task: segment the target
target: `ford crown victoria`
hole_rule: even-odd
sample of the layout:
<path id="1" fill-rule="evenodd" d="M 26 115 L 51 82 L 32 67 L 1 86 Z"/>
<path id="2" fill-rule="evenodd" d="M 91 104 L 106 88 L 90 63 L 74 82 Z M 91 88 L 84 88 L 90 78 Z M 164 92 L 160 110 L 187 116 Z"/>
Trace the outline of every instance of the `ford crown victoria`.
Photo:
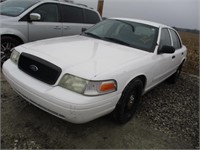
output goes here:
<path id="1" fill-rule="evenodd" d="M 121 123 L 127 123 L 134 115 L 142 95 L 149 90 L 166 79 L 171 82 L 175 83 L 181 71 L 182 66 L 186 58 L 187 49 L 182 43 L 179 34 L 172 28 L 161 24 L 143 20 L 119 18 L 111 18 L 103 21 L 95 25 L 84 32 L 80 35 L 43 40 L 22 45 L 14 48 L 10 59 L 5 62 L 3 66 L 3 72 L 7 80 L 16 92 L 32 104 L 56 116 L 73 123 L 84 123 L 112 112 L 113 117 Z"/>

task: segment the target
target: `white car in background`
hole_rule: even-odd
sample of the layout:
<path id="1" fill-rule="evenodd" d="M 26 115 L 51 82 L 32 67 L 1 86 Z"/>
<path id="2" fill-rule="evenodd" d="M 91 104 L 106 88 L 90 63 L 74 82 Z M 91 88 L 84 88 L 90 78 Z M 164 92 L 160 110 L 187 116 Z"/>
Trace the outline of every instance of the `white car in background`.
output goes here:
<path id="1" fill-rule="evenodd" d="M 5 62 L 3 66 L 3 72 L 7 80 L 16 92 L 28 101 L 38 107 L 56 116 L 73 123 L 84 123 L 112 112 L 114 118 L 121 123 L 125 123 L 130 120 L 136 111 L 139 102 L 142 95 L 149 90 L 166 79 L 173 83 L 176 81 L 181 71 L 182 66 L 186 58 L 187 49 L 182 43 L 178 33 L 172 28 L 165 25 L 147 21 L 132 19 L 114 18 L 105 20 L 97 24 L 86 31 L 81 35 L 44 40 L 26 44 L 19 46 L 14 49 L 10 59 Z"/>
<path id="2" fill-rule="evenodd" d="M 7 0 L 7 1 L 0 3 L 0 21 L 1 49 L 1 61 L 2 63 L 10 57 L 11 52 L 12 48 L 16 46 L 21 44 L 38 40 L 56 37 L 74 35 L 79 34 L 83 31 L 102 20 L 98 12 L 88 7 L 80 5 L 60 1 L 52 0 Z"/>

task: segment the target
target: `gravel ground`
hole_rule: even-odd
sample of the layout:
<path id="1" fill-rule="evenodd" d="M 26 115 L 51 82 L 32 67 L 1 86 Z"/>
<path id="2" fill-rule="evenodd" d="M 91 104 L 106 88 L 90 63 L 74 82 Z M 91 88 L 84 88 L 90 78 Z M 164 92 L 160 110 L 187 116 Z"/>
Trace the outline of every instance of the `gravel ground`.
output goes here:
<path id="1" fill-rule="evenodd" d="M 173 149 L 177 148 L 182 149 L 193 149 L 198 147 L 199 135 L 199 78 L 189 76 L 183 73 L 176 84 L 162 83 L 144 95 L 141 102 L 139 109 L 134 118 L 130 122 L 123 126 L 119 125 L 112 121 L 110 117 L 106 116 L 95 120 L 85 124 L 79 125 L 72 124 L 62 120 L 47 113 L 28 103 L 14 92 L 13 91 L 3 77 L 1 77 L 1 112 L 2 110 L 1 119 L 1 146 L 6 149 L 15 148 L 24 149 L 41 148 L 45 149 L 52 148 L 60 149 L 61 148 L 137 148 L 162 148 Z"/>
<path id="2" fill-rule="evenodd" d="M 174 138 L 190 143 L 191 147 L 194 148 L 199 146 L 199 78 L 190 76 L 183 74 L 176 84 L 177 85 L 171 84 L 163 83 L 155 88 L 144 95 L 140 109 L 141 109 L 138 114 L 137 117 L 141 118 L 145 118 L 145 121 L 149 124 L 155 129 L 163 132 L 168 135 L 172 138 Z"/>

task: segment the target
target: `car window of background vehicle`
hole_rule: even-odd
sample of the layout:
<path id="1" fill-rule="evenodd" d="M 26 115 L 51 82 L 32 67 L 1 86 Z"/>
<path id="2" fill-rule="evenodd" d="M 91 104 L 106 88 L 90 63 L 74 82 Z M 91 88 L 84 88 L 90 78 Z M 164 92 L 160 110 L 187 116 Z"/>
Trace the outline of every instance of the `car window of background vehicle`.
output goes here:
<path id="1" fill-rule="evenodd" d="M 57 4 L 44 4 L 38 7 L 34 10 L 33 9 L 32 13 L 37 13 L 41 15 L 41 19 L 38 21 L 47 22 L 59 22 L 59 17 L 58 8 Z"/>
<path id="2" fill-rule="evenodd" d="M 0 4 L 0 9 L 1 7 L 0 13 L 1 15 L 12 16 L 14 17 L 19 15 L 29 8 L 30 7 L 36 3 L 38 2 L 36 1 L 30 1 L 24 0 L 18 1 L 14 1 L 10 0 L 12 1 L 6 1 Z"/>

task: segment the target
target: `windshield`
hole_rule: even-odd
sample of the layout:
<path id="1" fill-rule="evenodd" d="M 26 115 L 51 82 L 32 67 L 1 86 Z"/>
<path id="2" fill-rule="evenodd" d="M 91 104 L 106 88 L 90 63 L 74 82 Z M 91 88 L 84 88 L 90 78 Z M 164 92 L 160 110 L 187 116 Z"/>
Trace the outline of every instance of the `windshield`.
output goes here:
<path id="1" fill-rule="evenodd" d="M 84 35 L 108 41 L 132 47 L 146 51 L 151 52 L 153 52 L 156 45 L 157 38 L 158 34 L 158 28 L 148 25 L 134 22 L 119 20 L 109 19 L 101 22 L 92 27 L 86 31 L 85 31 L 83 35 Z"/>
<path id="2" fill-rule="evenodd" d="M 0 5 L 0 13 L 1 15 L 12 16 L 14 17 L 20 15 L 22 13 L 37 2 L 36 0 L 9 0 L 2 2 Z"/>

